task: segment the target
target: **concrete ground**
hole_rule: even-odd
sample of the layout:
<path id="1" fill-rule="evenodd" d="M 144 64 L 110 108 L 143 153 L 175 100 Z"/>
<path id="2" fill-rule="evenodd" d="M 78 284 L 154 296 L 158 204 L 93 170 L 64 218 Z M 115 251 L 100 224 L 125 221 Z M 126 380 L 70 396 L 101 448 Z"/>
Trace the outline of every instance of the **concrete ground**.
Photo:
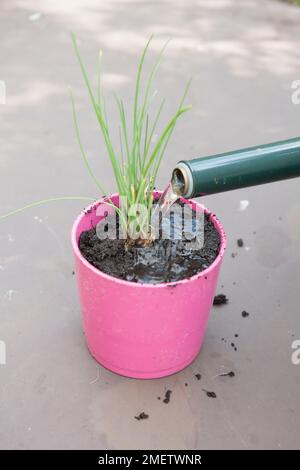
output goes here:
<path id="1" fill-rule="evenodd" d="M 165 379 L 148 381 L 130 380 L 113 374 L 99 366 L 88 353 L 83 336 L 69 236 L 72 221 L 85 205 L 82 201 L 51 203 L 2 220 L 0 234 L 0 346 L 6 345 L 6 365 L 0 365 L 0 448 L 5 449 L 131 449 L 230 449 L 277 449 L 300 448 L 300 366 L 292 363 L 292 342 L 300 338 L 300 202 L 299 179 L 204 198 L 203 202 L 223 220 L 228 238 L 228 248 L 217 292 L 227 293 L 229 304 L 212 310 L 204 346 L 197 360 L 183 372 Z M 174 38 L 166 52 L 157 86 L 160 94 L 168 96 L 170 112 L 190 75 L 194 80 L 189 97 L 194 109 L 181 120 L 159 175 L 159 187 L 165 186 L 175 163 L 179 160 L 297 136 L 300 132 L 300 107 L 291 102 L 292 82 L 300 78 L 300 9 L 274 0 L 150 0 L 82 0 L 66 1 L 2 0 L 0 8 L 0 79 L 6 83 L 6 105 L 0 105 L 0 214 L 37 200 L 62 196 L 99 196 L 80 159 L 72 121 L 68 85 L 74 89 L 83 141 L 95 170 L 110 192 L 115 189 L 108 162 L 71 45 L 69 31 L 76 31 L 88 66 L 94 79 L 98 49 L 102 48 L 104 55 L 104 85 L 108 95 L 115 91 L 132 103 L 132 84 L 138 58 L 147 38 L 154 32 L 155 37 L 149 58 L 152 59 L 167 38 Z M 170 403 L 166 405 L 156 400 L 167 388 L 173 391 Z M 142 411 L 150 414 L 148 421 L 136 421 L 133 416 Z M 215 391 L 217 399 L 208 398 L 201 388 Z M 238 210 L 241 199 L 251 202 L 246 210 Z M 235 377 L 217 377 L 221 372 L 235 371 Z M 245 246 L 238 249 L 236 239 L 244 238 Z M 246 319 L 240 315 L 244 308 L 251 314 Z M 198 373 L 203 374 L 200 383 L 194 376 Z M 109 112 L 114 100 L 109 100 Z"/>

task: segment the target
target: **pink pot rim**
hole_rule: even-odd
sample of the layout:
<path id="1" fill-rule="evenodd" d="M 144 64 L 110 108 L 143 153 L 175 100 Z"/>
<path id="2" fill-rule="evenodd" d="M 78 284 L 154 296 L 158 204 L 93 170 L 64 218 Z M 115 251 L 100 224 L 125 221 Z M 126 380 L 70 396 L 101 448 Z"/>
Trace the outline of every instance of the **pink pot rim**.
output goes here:
<path id="1" fill-rule="evenodd" d="M 212 264 L 204 270 L 188 278 L 172 282 L 155 284 L 149 283 L 140 283 L 123 280 L 107 274 L 101 271 L 88 262 L 81 253 L 77 241 L 77 232 L 78 226 L 82 219 L 87 216 L 86 211 L 92 210 L 101 203 L 105 202 L 106 197 L 102 197 L 102 198 L 92 203 L 83 211 L 79 215 L 74 222 L 71 233 L 71 239 L 73 250 L 75 255 L 84 265 L 98 276 L 102 277 L 121 285 L 139 288 L 154 288 L 159 289 L 168 286 L 173 286 L 190 282 L 202 277 L 204 277 L 218 265 L 223 258 L 227 243 L 225 231 L 219 219 L 207 208 L 202 204 L 192 199 L 179 198 L 181 202 L 193 202 L 201 210 L 205 213 L 210 215 L 210 220 L 212 221 L 220 236 L 221 242 L 220 250 L 218 255 Z M 155 195 L 161 195 L 163 191 L 155 191 Z M 109 197 L 115 197 L 119 195 L 115 193 Z"/>

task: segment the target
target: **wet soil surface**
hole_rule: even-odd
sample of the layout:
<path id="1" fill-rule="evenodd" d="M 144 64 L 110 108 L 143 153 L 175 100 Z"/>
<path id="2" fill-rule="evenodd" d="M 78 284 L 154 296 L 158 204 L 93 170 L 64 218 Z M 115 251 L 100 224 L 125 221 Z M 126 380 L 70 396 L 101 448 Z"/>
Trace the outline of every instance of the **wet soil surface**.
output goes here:
<path id="1" fill-rule="evenodd" d="M 209 216 L 205 213 L 204 226 L 204 244 L 201 249 L 195 248 L 194 240 L 157 239 L 149 246 L 127 245 L 123 239 L 101 239 L 97 237 L 96 227 L 82 233 L 79 240 L 79 249 L 88 262 L 101 271 L 117 278 L 128 281 L 155 284 L 169 282 L 175 282 L 192 276 L 204 270 L 211 265 L 218 255 L 220 247 L 220 236 Z"/>

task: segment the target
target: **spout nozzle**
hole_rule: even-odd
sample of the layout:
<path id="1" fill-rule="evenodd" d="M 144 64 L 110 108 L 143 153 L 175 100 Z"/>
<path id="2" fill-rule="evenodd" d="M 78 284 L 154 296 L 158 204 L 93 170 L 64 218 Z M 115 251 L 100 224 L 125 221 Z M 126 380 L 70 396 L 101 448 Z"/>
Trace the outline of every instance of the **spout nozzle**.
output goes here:
<path id="1" fill-rule="evenodd" d="M 180 196 L 187 198 L 191 197 L 193 193 L 193 179 L 191 171 L 188 165 L 183 162 L 179 162 L 174 169 L 172 175 L 171 184 L 172 182 L 173 191 Z"/>
<path id="2" fill-rule="evenodd" d="M 191 160 L 183 160 L 178 163 L 173 171 L 172 178 L 172 186 L 177 194 L 187 198 L 196 197 L 228 191 L 272 182 L 296 177 L 300 177 L 300 137 L 292 139 L 238 150 L 215 155 L 205 156 Z"/>

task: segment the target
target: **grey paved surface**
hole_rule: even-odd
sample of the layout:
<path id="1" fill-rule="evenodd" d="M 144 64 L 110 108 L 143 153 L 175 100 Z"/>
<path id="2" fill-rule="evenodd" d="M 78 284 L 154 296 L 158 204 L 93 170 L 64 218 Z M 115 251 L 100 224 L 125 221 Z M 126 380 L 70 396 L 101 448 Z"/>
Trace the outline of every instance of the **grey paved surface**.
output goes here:
<path id="1" fill-rule="evenodd" d="M 185 449 L 208 448 L 264 448 L 283 449 L 300 447 L 300 414 L 299 403 L 300 367 L 291 363 L 291 341 L 300 338 L 299 300 L 300 266 L 300 230 L 299 179 L 207 198 L 204 202 L 219 215 L 226 228 L 229 246 L 218 289 L 230 298 L 229 305 L 212 311 L 204 346 L 197 360 L 186 370 L 169 378 L 151 381 L 137 381 L 119 377 L 99 367 L 87 352 L 82 332 L 69 239 L 69 232 L 74 218 L 83 206 L 80 202 L 53 203 L 2 221 L 0 231 L 0 340 L 7 342 L 7 364 L 0 367 L 0 448 L 172 448 Z M 76 95 L 83 139 L 95 169 L 110 191 L 115 188 L 70 42 L 69 30 L 76 31 L 81 40 L 81 47 L 89 67 L 94 71 L 99 46 L 104 50 L 106 91 L 118 91 L 127 100 L 131 99 L 132 79 L 141 47 L 152 32 L 156 34 L 151 57 L 167 37 L 173 36 L 157 87 L 170 98 L 170 107 L 179 96 L 187 77 L 194 79 L 190 97 L 194 109 L 181 122 L 160 173 L 160 187 L 166 184 L 172 167 L 177 160 L 300 135 L 300 106 L 291 104 L 291 81 L 300 78 L 300 9 L 271 0 L 192 0 L 132 1 L 112 0 L 40 1 L 2 0 L 0 8 L 0 77 L 7 85 L 7 105 L 0 105 L 0 201 L 1 213 L 42 198 L 65 195 L 98 196 L 82 165 L 74 135 L 67 86 L 72 85 Z M 167 387 L 173 390 L 170 404 L 164 405 L 156 399 Z M 151 415 L 149 420 L 138 422 L 132 417 L 142 409 Z M 217 399 L 207 399 L 201 387 L 217 392 Z M 235 378 L 215 377 L 225 370 L 235 370 Z M 247 210 L 239 211 L 239 200 L 250 200 Z M 248 249 L 235 246 L 237 237 L 242 237 Z M 38 20 L 30 21 L 29 16 L 36 12 L 43 12 Z M 246 320 L 240 316 L 244 308 L 251 313 Z M 201 383 L 195 379 L 194 373 L 202 373 Z M 237 352 L 230 345 L 232 339 L 237 344 Z"/>

